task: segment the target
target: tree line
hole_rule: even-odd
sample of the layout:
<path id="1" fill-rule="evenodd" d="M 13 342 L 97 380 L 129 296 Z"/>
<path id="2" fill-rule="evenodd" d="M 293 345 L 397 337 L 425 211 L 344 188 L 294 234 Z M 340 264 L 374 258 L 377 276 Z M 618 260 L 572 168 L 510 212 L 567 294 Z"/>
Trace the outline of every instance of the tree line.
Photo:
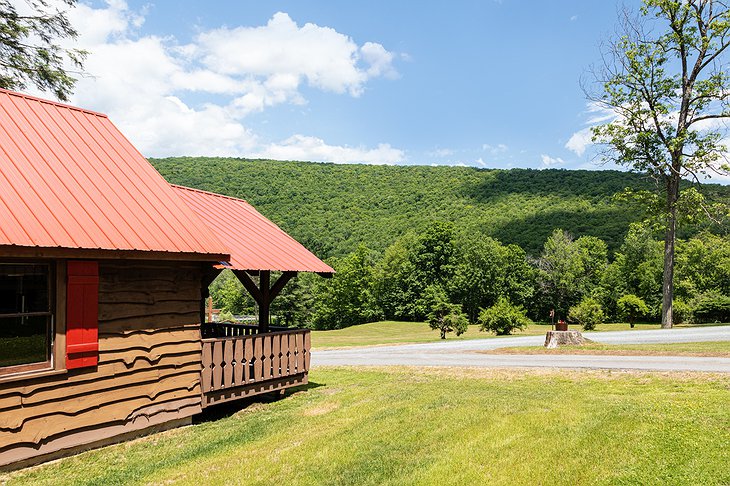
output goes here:
<path id="1" fill-rule="evenodd" d="M 662 298 L 663 244 L 646 225 L 633 224 L 615 253 L 610 256 L 606 242 L 593 236 L 574 237 L 563 229 L 555 229 L 545 241 L 538 256 L 532 257 L 516 244 L 505 244 L 480 232 L 465 230 L 449 222 L 434 222 L 420 232 L 409 231 L 380 253 L 361 244 L 349 255 L 327 259 L 337 272 L 330 280 L 303 273 L 288 284 L 281 296 L 274 301 L 272 311 L 285 324 L 321 329 L 333 329 L 380 320 L 430 321 L 435 328 L 461 322 L 478 323 L 498 333 L 505 333 L 529 321 L 550 322 L 550 314 L 590 327 L 602 321 L 614 322 L 659 321 Z M 675 280 L 675 322 L 701 322 L 730 321 L 730 237 L 703 232 L 693 237 L 678 241 Z M 212 285 L 211 292 L 216 304 L 231 313 L 254 312 L 253 303 L 232 274 L 224 274 Z"/>
<path id="2" fill-rule="evenodd" d="M 617 199 L 613 195 L 629 188 L 635 191 L 650 190 L 654 184 L 641 174 L 616 171 L 497 169 L 480 169 L 467 167 L 383 166 L 297 162 L 206 157 L 177 157 L 149 160 L 169 182 L 244 199 L 321 258 L 343 257 L 353 252 L 361 244 L 381 253 L 398 238 L 410 231 L 421 232 L 434 221 L 450 222 L 471 232 L 484 234 L 507 244 L 519 245 L 528 255 L 539 255 L 543 244 L 554 228 L 559 227 L 575 235 L 590 235 L 605 241 L 611 254 L 621 245 L 630 224 L 645 218 L 646 205 Z M 688 238 L 704 230 L 727 234 L 730 227 L 698 221 L 684 224 L 678 230 L 679 238 Z M 708 202 L 730 201 L 730 187 L 706 183 L 701 189 Z"/>

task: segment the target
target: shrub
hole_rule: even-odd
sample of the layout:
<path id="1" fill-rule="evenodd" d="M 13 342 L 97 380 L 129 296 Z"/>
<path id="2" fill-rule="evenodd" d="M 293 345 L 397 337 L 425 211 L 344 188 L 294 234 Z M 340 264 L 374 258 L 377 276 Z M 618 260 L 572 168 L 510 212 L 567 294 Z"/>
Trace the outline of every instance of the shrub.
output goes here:
<path id="1" fill-rule="evenodd" d="M 431 306 L 431 311 L 428 316 L 428 322 L 431 329 L 440 331 L 441 339 L 446 339 L 446 333 L 453 332 L 458 336 L 467 331 L 469 322 L 466 316 L 462 311 L 460 305 L 450 303 L 445 297 L 444 293 L 436 293 L 434 302 Z"/>
<path id="2" fill-rule="evenodd" d="M 689 304 L 683 301 L 673 301 L 673 324 L 679 324 L 689 322 L 691 321 L 693 313 L 692 308 Z"/>
<path id="3" fill-rule="evenodd" d="M 482 309 L 479 316 L 480 330 L 493 332 L 499 335 L 508 335 L 515 329 L 523 329 L 533 322 L 526 316 L 526 312 L 522 306 L 515 306 L 506 297 L 499 297 L 497 303 L 487 309 Z"/>
<path id="4" fill-rule="evenodd" d="M 584 297 L 578 305 L 571 307 L 568 314 L 568 318 L 572 321 L 578 322 L 586 331 L 595 329 L 596 325 L 605 322 L 605 314 L 602 307 L 598 301 L 590 297 Z"/>
<path id="5" fill-rule="evenodd" d="M 705 294 L 697 298 L 694 303 L 693 310 L 693 317 L 699 322 L 730 322 L 730 296 L 715 294 Z"/>
<path id="6" fill-rule="evenodd" d="M 617 300 L 617 309 L 622 318 L 627 319 L 631 328 L 634 328 L 635 320 L 649 314 L 649 309 L 644 300 L 637 296 L 632 294 L 626 294 Z"/>

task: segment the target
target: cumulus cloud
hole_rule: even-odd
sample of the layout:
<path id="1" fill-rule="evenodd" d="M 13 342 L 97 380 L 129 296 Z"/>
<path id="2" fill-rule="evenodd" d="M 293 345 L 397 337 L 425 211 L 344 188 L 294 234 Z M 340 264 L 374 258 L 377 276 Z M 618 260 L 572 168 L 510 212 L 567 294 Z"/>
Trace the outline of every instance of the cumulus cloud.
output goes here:
<path id="1" fill-rule="evenodd" d="M 542 162 L 543 165 L 549 167 L 549 166 L 560 165 L 564 164 L 565 162 L 562 158 L 558 157 L 552 157 L 546 154 L 541 154 L 541 158 Z"/>
<path id="2" fill-rule="evenodd" d="M 181 44 L 175 38 L 138 34 L 147 12 L 131 10 L 124 0 L 108 0 L 103 8 L 94 8 L 83 3 L 68 11 L 70 20 L 80 33 L 77 46 L 90 51 L 85 68 L 92 75 L 79 80 L 72 103 L 106 113 L 145 155 L 236 155 L 270 154 L 271 158 L 304 158 L 308 160 L 357 161 L 372 163 L 391 163 L 404 158 L 403 152 L 384 143 L 376 147 L 336 147 L 312 136 L 296 135 L 280 143 L 263 142 L 245 122 L 247 116 L 281 104 L 302 105 L 308 102 L 302 91 L 303 86 L 339 95 L 362 96 L 370 79 L 398 77 L 393 63 L 398 56 L 374 41 L 359 45 L 350 37 L 331 28 L 309 23 L 300 26 L 286 13 L 278 12 L 263 26 L 220 27 L 199 32 L 189 44 Z"/>
<path id="3" fill-rule="evenodd" d="M 585 115 L 587 115 L 587 119 L 585 123 L 587 126 L 573 133 L 564 146 L 579 156 L 582 156 L 591 145 L 593 145 L 591 127 L 597 125 L 609 122 L 616 119 L 618 115 L 615 111 L 591 100 L 586 105 Z"/>
<path id="4" fill-rule="evenodd" d="M 401 150 L 392 147 L 388 144 L 380 144 L 375 148 L 338 146 L 328 145 L 323 139 L 296 134 L 281 142 L 270 144 L 254 156 L 264 158 L 271 158 L 279 160 L 293 160 L 320 161 L 340 163 L 393 164 L 404 161 L 405 153 Z"/>
<path id="5" fill-rule="evenodd" d="M 579 156 L 582 156 L 590 145 L 592 145 L 592 133 L 590 127 L 588 127 L 578 131 L 574 133 L 566 143 L 565 147 L 573 152 Z"/>

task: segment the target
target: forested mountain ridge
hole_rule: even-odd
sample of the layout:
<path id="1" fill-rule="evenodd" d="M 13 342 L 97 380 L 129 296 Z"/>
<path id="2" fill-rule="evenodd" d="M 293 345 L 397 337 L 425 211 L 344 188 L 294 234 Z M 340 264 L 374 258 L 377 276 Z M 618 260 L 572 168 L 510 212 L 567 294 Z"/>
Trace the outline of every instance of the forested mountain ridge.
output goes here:
<path id="1" fill-rule="evenodd" d="M 176 157 L 149 160 L 169 182 L 243 198 L 322 258 L 347 255 L 361 243 L 377 250 L 383 250 L 408 230 L 420 231 L 432 221 L 450 221 L 463 228 L 491 236 L 506 244 L 517 243 L 530 255 L 537 255 L 554 228 L 561 228 L 577 236 L 588 235 L 601 238 L 612 251 L 621 244 L 630 223 L 641 218 L 637 211 L 615 203 L 611 196 L 627 187 L 636 189 L 649 188 L 651 184 L 640 175 L 625 172 L 548 169 L 544 170 L 518 169 L 505 170 L 439 166 L 382 166 L 198 157 Z M 709 199 L 730 201 L 730 186 L 705 185 L 703 191 Z M 695 233 L 690 227 L 684 234 Z"/>

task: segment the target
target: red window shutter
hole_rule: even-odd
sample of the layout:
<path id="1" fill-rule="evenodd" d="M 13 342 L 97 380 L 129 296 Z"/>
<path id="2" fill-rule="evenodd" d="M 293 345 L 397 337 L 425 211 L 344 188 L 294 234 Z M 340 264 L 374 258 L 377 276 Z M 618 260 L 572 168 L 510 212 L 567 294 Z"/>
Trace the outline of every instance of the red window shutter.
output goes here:
<path id="1" fill-rule="evenodd" d="M 98 289 L 99 285 L 98 268 L 98 261 L 67 261 L 67 268 L 66 363 L 66 368 L 71 369 L 96 366 L 98 362 Z"/>

